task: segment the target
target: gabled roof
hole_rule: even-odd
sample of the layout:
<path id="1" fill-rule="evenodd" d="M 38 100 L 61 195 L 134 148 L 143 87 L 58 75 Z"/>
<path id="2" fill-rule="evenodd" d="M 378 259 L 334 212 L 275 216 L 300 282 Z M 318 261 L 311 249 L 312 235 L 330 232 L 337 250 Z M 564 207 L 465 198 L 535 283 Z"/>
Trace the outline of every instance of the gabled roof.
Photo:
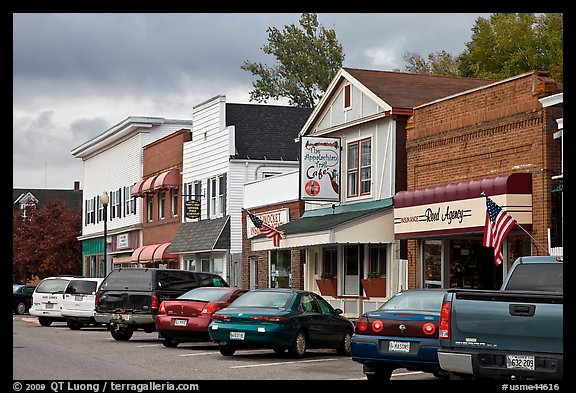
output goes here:
<path id="1" fill-rule="evenodd" d="M 338 93 L 341 84 L 345 81 L 350 82 L 387 111 L 389 110 L 392 114 L 396 113 L 409 114 L 414 107 L 447 96 L 493 83 L 495 80 L 474 78 L 451 77 L 436 75 L 361 69 L 344 67 L 340 69 L 330 84 L 321 100 L 316 106 L 306 123 L 299 132 L 299 136 L 306 135 L 332 100 L 333 96 Z"/>
<path id="2" fill-rule="evenodd" d="M 297 161 L 299 157 L 299 144 L 295 142 L 300 130 L 312 112 L 312 108 L 251 104 L 242 104 L 226 103 L 226 126 L 235 126 L 235 137 L 236 155 L 232 158 L 264 160 L 278 160 Z"/>

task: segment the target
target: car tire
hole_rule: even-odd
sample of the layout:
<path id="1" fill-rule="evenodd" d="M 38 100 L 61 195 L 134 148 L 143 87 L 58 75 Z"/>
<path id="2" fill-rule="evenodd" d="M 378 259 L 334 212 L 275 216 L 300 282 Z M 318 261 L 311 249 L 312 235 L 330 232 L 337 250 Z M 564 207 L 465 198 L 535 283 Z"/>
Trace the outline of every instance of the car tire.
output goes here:
<path id="1" fill-rule="evenodd" d="M 83 324 L 80 322 L 75 321 L 71 320 L 67 320 L 66 322 L 69 329 L 74 330 L 79 330 L 82 328 Z"/>
<path id="2" fill-rule="evenodd" d="M 379 366 L 374 368 L 374 372 L 371 374 L 366 374 L 366 377 L 368 381 L 389 381 L 391 378 L 392 373 L 394 369 L 390 367 L 383 366 Z"/>
<path id="3" fill-rule="evenodd" d="M 337 353 L 340 355 L 345 356 L 351 356 L 351 338 L 353 333 L 351 330 L 347 329 L 340 345 L 337 349 Z"/>
<path id="4" fill-rule="evenodd" d="M 222 356 L 233 356 L 236 351 L 236 350 L 233 346 L 227 345 L 219 345 L 219 350 Z"/>
<path id="5" fill-rule="evenodd" d="M 27 311 L 26 308 L 27 308 L 25 303 L 21 302 L 19 303 L 18 303 L 14 309 L 14 311 L 17 315 L 21 315 L 25 313 Z"/>
<path id="6" fill-rule="evenodd" d="M 129 340 L 132 336 L 134 331 L 132 328 L 126 327 L 123 328 L 112 325 L 110 327 L 110 331 L 113 338 L 118 341 L 125 341 Z"/>
<path id="7" fill-rule="evenodd" d="M 162 342 L 162 344 L 166 347 L 170 348 L 174 348 L 178 346 L 179 344 L 179 342 L 171 338 L 165 338 Z"/>
<path id="8" fill-rule="evenodd" d="M 290 355 L 295 358 L 303 358 L 306 352 L 307 348 L 307 338 L 306 334 L 304 330 L 299 330 L 296 335 L 292 344 L 289 349 Z"/>
<path id="9" fill-rule="evenodd" d="M 41 326 L 47 327 L 51 325 L 52 324 L 52 320 L 50 318 L 42 317 L 38 317 L 38 321 Z"/>

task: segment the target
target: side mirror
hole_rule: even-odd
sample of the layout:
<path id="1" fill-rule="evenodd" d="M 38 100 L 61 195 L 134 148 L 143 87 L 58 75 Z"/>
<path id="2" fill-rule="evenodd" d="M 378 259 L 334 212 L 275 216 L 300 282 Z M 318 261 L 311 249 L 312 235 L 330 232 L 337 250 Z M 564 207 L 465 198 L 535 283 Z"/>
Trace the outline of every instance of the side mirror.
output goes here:
<path id="1" fill-rule="evenodd" d="M 334 313 L 338 315 L 341 314 L 343 314 L 343 310 L 339 308 L 335 308 L 337 309 L 334 309 Z"/>

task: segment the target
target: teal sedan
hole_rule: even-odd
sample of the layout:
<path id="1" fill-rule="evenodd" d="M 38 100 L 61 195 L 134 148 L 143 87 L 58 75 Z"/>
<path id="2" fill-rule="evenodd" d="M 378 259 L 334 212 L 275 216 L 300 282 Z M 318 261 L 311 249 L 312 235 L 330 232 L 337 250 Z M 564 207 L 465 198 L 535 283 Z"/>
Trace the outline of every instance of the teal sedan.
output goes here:
<path id="1" fill-rule="evenodd" d="M 354 324 L 342 315 L 343 311 L 339 308 L 334 309 L 325 299 L 313 292 L 293 289 L 269 289 L 253 289 L 237 299 L 227 307 L 214 313 L 208 329 L 211 339 L 219 345 L 220 353 L 225 356 L 232 356 L 238 348 L 269 348 L 280 354 L 287 351 L 292 357 L 302 358 L 308 349 L 316 348 L 333 349 L 343 356 L 350 356 L 350 343 L 354 330 Z"/>

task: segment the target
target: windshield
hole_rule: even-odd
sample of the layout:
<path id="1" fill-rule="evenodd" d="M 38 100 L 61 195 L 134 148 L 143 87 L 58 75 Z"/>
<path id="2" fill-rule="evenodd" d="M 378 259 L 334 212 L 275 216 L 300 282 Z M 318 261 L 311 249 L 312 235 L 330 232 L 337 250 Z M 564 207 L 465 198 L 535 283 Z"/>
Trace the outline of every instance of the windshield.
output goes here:
<path id="1" fill-rule="evenodd" d="M 378 310 L 391 310 L 414 311 L 427 311 L 440 312 L 444 295 L 444 291 L 429 290 L 431 291 L 407 291 L 398 293 L 381 306 Z"/>
<path id="2" fill-rule="evenodd" d="M 293 294 L 286 292 L 264 291 L 251 291 L 246 293 L 231 303 L 229 307 L 255 307 L 278 308 L 285 308 L 289 300 L 292 298 Z"/>

